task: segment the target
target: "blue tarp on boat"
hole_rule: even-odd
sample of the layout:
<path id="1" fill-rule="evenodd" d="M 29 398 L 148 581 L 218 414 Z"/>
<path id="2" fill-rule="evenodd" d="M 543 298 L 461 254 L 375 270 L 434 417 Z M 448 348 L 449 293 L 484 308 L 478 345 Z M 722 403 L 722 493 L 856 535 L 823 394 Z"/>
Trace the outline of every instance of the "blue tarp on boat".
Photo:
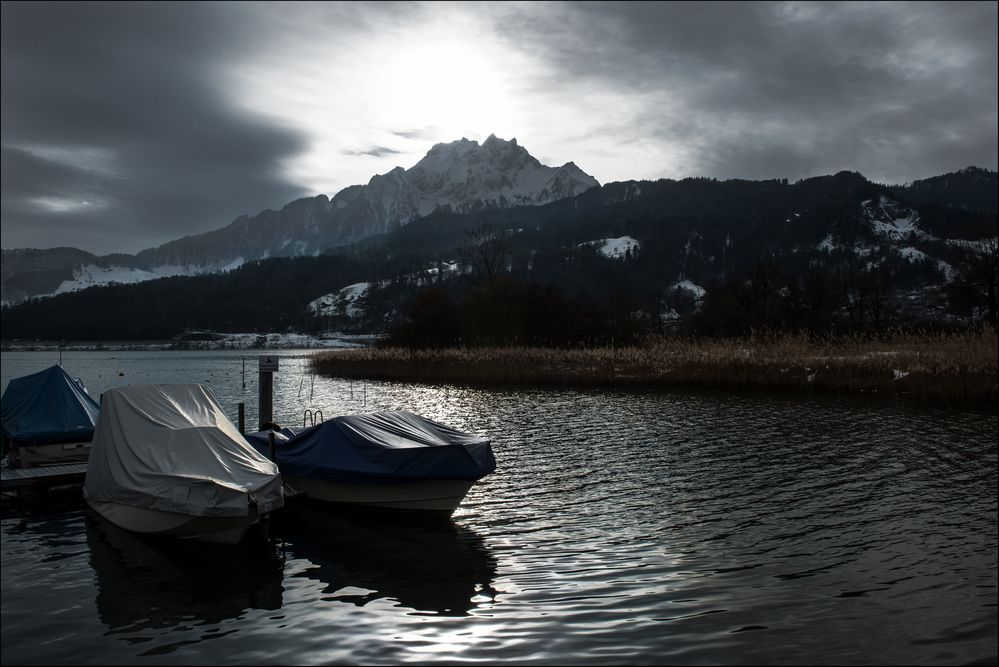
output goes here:
<path id="1" fill-rule="evenodd" d="M 53 444 L 90 441 L 92 438 L 100 406 L 86 391 L 82 382 L 69 376 L 61 366 L 55 365 L 46 370 L 18 378 L 11 379 L 0 400 L 0 421 L 4 438 L 16 442 L 36 444 Z"/>
<path id="2" fill-rule="evenodd" d="M 496 466 L 489 440 L 480 436 L 471 435 L 407 411 L 388 411 L 369 414 L 337 417 L 305 430 L 285 429 L 275 432 L 276 461 L 281 473 L 343 483 L 372 484 L 429 479 L 458 479 L 477 480 L 494 471 Z M 262 454 L 268 455 L 268 430 L 245 436 Z"/>

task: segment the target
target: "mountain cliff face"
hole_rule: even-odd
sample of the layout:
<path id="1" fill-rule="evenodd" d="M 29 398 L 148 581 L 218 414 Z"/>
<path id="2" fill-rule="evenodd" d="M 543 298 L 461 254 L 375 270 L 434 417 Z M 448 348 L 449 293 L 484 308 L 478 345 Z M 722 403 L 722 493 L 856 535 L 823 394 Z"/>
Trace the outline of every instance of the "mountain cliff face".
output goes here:
<path id="1" fill-rule="evenodd" d="M 537 205 L 578 194 L 600 184 L 572 163 L 556 168 L 544 166 L 513 139 L 507 142 L 492 135 L 481 144 L 466 139 L 434 146 L 421 161 L 407 170 L 400 167 L 371 178 L 367 185 L 349 186 L 329 200 L 324 195 L 292 202 L 279 211 L 267 210 L 255 216 L 242 216 L 223 229 L 174 241 L 138 255 L 149 266 L 180 265 L 212 271 L 234 263 L 270 257 L 316 255 L 331 247 L 349 244 L 372 235 L 387 233 L 435 211 L 445 210 L 460 213 L 522 205 Z"/>
<path id="2" fill-rule="evenodd" d="M 481 144 L 467 139 L 435 145 L 424 158 L 408 170 L 399 166 L 385 174 L 373 176 L 366 185 L 349 186 L 330 199 L 325 194 L 293 201 L 278 211 L 268 209 L 253 216 L 243 215 L 225 227 L 207 233 L 185 237 L 133 255 L 100 258 L 74 249 L 19 251 L 3 251 L 3 302 L 14 303 L 28 297 L 67 291 L 113 282 L 138 282 L 159 277 L 208 273 L 230 269 L 252 260 L 274 257 L 317 255 L 329 248 L 349 244 L 372 235 L 388 233 L 434 211 L 469 213 L 492 208 L 542 204 L 574 196 L 600 184 L 571 162 L 556 168 L 543 165 L 513 139 L 506 141 L 492 135 Z"/>

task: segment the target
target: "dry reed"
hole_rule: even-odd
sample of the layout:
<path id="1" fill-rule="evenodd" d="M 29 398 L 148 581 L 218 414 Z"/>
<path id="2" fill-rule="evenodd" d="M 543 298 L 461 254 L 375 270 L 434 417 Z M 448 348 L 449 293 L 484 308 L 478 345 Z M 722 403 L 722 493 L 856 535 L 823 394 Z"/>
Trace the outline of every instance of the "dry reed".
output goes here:
<path id="1" fill-rule="evenodd" d="M 403 348 L 370 348 L 321 352 L 312 358 L 313 371 L 331 376 L 369 379 L 480 384 L 513 383 L 583 386 L 660 387 L 702 387 L 876 394 L 908 397 L 927 404 L 997 408 L 997 335 L 992 330 L 981 333 L 943 334 L 902 333 L 876 339 L 846 338 L 815 340 L 805 335 L 759 335 L 744 339 L 700 340 L 655 337 L 638 346 L 572 349 L 507 347 L 495 348 L 454 348 L 415 350 Z"/>

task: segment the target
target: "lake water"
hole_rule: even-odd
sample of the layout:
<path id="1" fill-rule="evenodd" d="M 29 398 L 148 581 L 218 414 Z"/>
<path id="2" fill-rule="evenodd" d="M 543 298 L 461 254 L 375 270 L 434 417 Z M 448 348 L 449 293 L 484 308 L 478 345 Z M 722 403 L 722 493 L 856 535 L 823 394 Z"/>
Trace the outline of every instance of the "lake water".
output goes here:
<path id="1" fill-rule="evenodd" d="M 145 539 L 118 530 L 79 507 L 27 517 L 6 514 L 2 521 L 2 651 L 4 664 L 264 664 L 455 662 L 588 664 L 995 664 L 997 653 L 997 417 L 989 414 L 915 410 L 884 401 L 719 394 L 549 390 L 490 390 L 444 386 L 336 381 L 307 374 L 307 352 L 279 351 L 281 370 L 275 377 L 275 420 L 301 426 L 304 409 L 336 414 L 403 408 L 492 439 L 498 470 L 474 486 L 450 523 L 425 525 L 343 516 L 306 506 L 273 528 L 273 544 L 257 539 L 233 548 Z M 96 395 L 115 385 L 154 382 L 208 382 L 234 421 L 241 400 L 255 425 L 256 358 L 247 356 L 244 390 L 241 352 L 63 352 L 63 365 Z M 4 352 L 1 383 L 57 362 L 58 353 Z"/>

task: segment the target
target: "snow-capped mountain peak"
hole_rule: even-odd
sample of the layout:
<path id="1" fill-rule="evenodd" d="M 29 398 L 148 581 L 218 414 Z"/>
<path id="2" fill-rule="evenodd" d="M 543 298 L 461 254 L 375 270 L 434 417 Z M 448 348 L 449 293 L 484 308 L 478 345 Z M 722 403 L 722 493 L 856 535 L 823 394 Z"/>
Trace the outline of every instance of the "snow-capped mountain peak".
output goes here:
<path id="1" fill-rule="evenodd" d="M 452 142 L 435 144 L 420 161 L 408 170 L 398 167 L 382 175 L 374 176 L 362 193 L 350 188 L 333 197 L 334 208 L 346 208 L 344 197 L 363 200 L 365 209 L 372 213 L 369 230 L 357 237 L 387 231 L 438 210 L 466 213 L 487 208 L 499 208 L 521 205 L 537 205 L 576 195 L 600 183 L 571 162 L 556 168 L 543 165 L 514 139 L 504 140 L 492 134 L 482 143 L 464 138 Z"/>
<path id="2" fill-rule="evenodd" d="M 295 200 L 278 211 L 266 210 L 252 216 L 241 216 L 225 227 L 142 251 L 128 265 L 88 264 L 90 257 L 64 266 L 60 282 L 51 287 L 66 291 L 109 282 L 136 282 L 166 275 L 207 273 L 230 268 L 246 261 L 282 256 L 316 255 L 329 248 L 349 244 L 373 235 L 388 233 L 414 220 L 440 210 L 465 214 L 484 209 L 543 204 L 577 195 L 600 184 L 571 161 L 557 168 L 544 165 L 514 139 L 505 140 L 492 134 L 481 143 L 466 138 L 433 146 L 421 160 L 408 169 L 398 166 L 388 172 L 372 176 L 366 185 L 348 186 L 330 199 L 323 195 Z M 12 292 L 14 299 L 29 295 Z"/>

